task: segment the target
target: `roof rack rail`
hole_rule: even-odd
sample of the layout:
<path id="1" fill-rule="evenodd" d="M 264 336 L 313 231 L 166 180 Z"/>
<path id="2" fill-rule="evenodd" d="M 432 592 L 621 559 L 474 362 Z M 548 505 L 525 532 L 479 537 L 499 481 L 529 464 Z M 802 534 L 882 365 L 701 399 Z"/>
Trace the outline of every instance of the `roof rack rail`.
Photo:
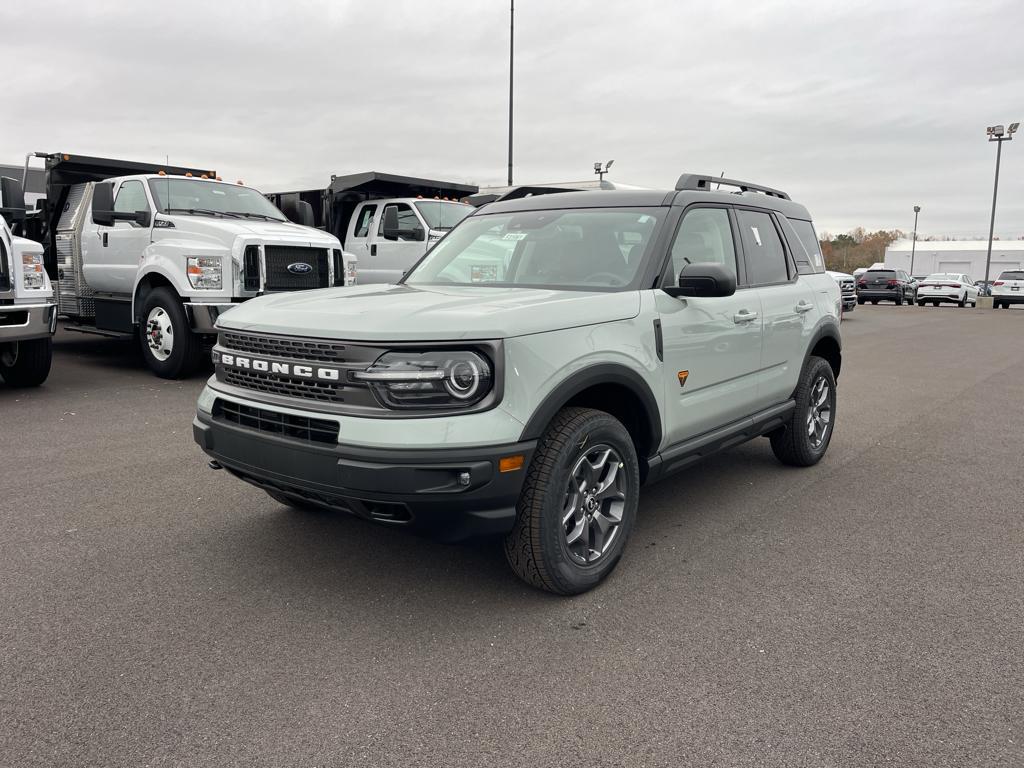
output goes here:
<path id="1" fill-rule="evenodd" d="M 675 186 L 676 191 L 692 190 L 711 191 L 711 184 L 724 185 L 737 188 L 741 192 L 758 192 L 770 196 L 788 200 L 792 199 L 788 194 L 780 190 L 748 182 L 725 178 L 694 174 L 683 174 L 679 178 Z"/>

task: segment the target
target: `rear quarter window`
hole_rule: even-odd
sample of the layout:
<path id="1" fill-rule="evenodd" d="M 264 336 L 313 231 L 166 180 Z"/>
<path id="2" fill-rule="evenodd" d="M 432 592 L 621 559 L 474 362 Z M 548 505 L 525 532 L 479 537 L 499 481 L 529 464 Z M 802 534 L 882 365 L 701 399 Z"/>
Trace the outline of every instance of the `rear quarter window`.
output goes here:
<path id="1" fill-rule="evenodd" d="M 813 226 L 812 222 L 804 220 L 788 218 L 789 222 L 795 231 L 802 247 L 807 256 L 806 264 L 801 263 L 801 259 L 798 254 L 797 261 L 798 271 L 802 274 L 811 272 L 818 273 L 825 271 L 823 256 L 820 248 L 820 244 Z M 799 248 L 794 248 L 795 252 L 799 253 Z"/>

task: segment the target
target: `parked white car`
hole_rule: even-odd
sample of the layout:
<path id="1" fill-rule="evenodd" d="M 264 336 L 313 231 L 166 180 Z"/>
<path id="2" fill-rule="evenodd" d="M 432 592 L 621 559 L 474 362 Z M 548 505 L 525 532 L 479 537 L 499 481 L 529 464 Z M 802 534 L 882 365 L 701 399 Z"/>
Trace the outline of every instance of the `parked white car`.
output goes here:
<path id="1" fill-rule="evenodd" d="M 1024 303 L 1024 270 L 1011 270 L 1002 272 L 992 285 L 993 304 L 995 308 L 1009 308 L 1011 304 L 1017 304 Z"/>
<path id="2" fill-rule="evenodd" d="M 970 277 L 961 273 L 936 273 L 930 275 L 923 281 L 918 284 L 916 301 L 918 306 L 923 306 L 927 303 L 937 306 L 941 303 L 955 303 L 962 308 L 967 305 L 976 306 L 979 291 Z"/>

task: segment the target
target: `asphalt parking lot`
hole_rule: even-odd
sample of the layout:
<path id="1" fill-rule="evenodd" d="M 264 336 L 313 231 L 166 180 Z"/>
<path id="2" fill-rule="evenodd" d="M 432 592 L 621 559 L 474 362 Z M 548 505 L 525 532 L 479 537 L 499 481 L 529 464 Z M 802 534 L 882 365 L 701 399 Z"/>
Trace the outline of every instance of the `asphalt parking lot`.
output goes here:
<path id="1" fill-rule="evenodd" d="M 637 531 L 617 572 L 599 589 L 574 599 L 557 598 L 528 588 L 508 571 L 497 542 L 445 545 L 343 516 L 293 513 L 223 472 L 211 472 L 191 436 L 191 418 L 205 375 L 177 383 L 153 378 L 127 344 L 61 333 L 49 382 L 39 391 L 0 390 L 0 521 L 0 765 L 7 766 L 911 766 L 1019 766 L 1024 764 L 1024 471 L 1024 312 L 864 305 L 847 317 L 836 435 L 824 463 L 808 471 L 782 468 L 761 439 L 645 490 Z"/>

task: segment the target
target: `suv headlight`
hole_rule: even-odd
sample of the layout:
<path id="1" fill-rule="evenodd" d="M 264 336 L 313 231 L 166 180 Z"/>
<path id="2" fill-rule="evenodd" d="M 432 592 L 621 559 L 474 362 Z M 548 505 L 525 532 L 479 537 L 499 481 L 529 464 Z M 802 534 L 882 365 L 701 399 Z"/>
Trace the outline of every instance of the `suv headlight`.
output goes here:
<path id="1" fill-rule="evenodd" d="M 43 256 L 39 253 L 22 253 L 22 283 L 24 288 L 29 289 L 41 289 L 45 287 L 45 276 L 43 265 Z"/>
<path id="2" fill-rule="evenodd" d="M 222 261 L 220 256 L 188 256 L 187 261 L 187 273 L 189 281 L 194 289 L 222 289 Z"/>
<path id="3" fill-rule="evenodd" d="M 493 384 L 492 365 L 482 355 L 466 350 L 439 350 L 428 352 L 387 352 L 366 370 L 351 373 L 353 380 L 368 383 L 379 403 L 388 408 L 399 409 L 462 408 L 477 404 L 491 391 Z"/>

